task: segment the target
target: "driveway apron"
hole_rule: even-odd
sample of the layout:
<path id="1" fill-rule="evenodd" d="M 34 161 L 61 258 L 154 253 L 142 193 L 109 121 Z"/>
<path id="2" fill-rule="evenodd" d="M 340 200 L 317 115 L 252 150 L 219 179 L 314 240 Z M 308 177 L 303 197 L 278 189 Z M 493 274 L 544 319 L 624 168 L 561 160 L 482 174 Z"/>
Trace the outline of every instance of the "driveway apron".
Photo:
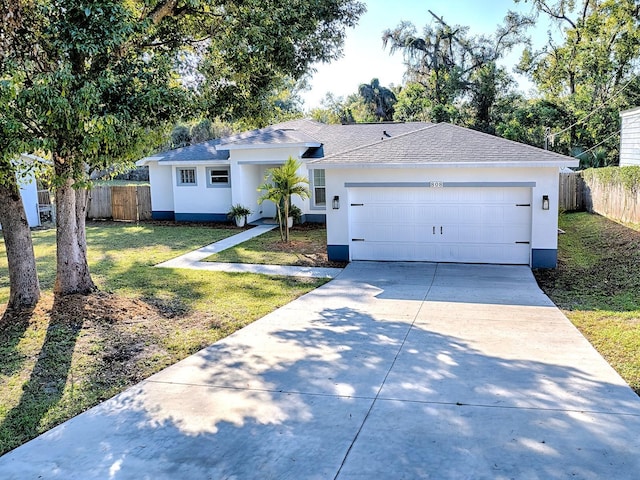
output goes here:
<path id="1" fill-rule="evenodd" d="M 413 263 L 354 262 L 332 281 L 0 458 L 1 479 L 417 479 L 637 479 L 640 471 L 640 400 L 537 286 L 530 270 L 526 267 Z"/>

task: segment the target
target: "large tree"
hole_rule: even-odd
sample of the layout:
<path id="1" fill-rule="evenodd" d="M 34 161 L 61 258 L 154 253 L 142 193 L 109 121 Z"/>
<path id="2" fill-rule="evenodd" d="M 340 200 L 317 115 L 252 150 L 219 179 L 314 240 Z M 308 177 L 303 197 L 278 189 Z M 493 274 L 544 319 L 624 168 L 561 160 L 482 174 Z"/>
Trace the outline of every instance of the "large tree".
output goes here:
<path id="1" fill-rule="evenodd" d="M 226 0 L 87 0 L 81 3 L 74 0 L 34 0 L 24 35 L 31 38 L 37 54 L 15 58 L 14 72 L 23 72 L 15 104 L 17 113 L 27 133 L 40 140 L 53 159 L 57 209 L 57 275 L 54 291 L 59 294 L 87 293 L 95 289 L 87 264 L 85 230 L 86 184 L 89 172 L 94 169 L 106 170 L 135 159 L 155 143 L 154 132 L 198 108 L 224 118 L 255 114 L 253 99 L 273 90 L 274 83 L 286 75 L 299 79 L 314 62 L 332 60 L 340 54 L 346 27 L 354 25 L 365 7 L 354 0 L 321 0 L 317 2 L 248 0 L 241 2 Z"/>
<path id="2" fill-rule="evenodd" d="M 33 53 L 29 44 L 29 39 L 21 33 L 27 18 L 28 3 L 21 0 L 0 0 L 0 24 L 2 25 L 0 33 L 0 221 L 9 267 L 10 295 L 7 307 L 11 309 L 33 308 L 40 296 L 40 292 L 30 229 L 20 194 L 18 180 L 33 166 L 20 163 L 20 154 L 28 145 L 25 129 L 20 118 L 16 117 L 16 101 L 19 85 L 19 73 L 14 71 L 16 56 L 23 56 Z"/>
<path id="3" fill-rule="evenodd" d="M 473 36 L 469 34 L 469 28 L 449 24 L 442 18 L 430 11 L 434 21 L 426 25 L 422 35 L 418 35 L 415 26 L 409 22 L 402 22 L 398 27 L 385 31 L 382 38 L 384 47 L 389 46 L 391 54 L 400 50 L 404 55 L 406 67 L 406 78 L 409 83 L 417 82 L 423 87 L 431 108 L 430 121 L 453 121 L 463 101 L 473 109 L 473 117 L 469 123 L 473 127 L 487 131 L 490 123 L 490 110 L 497 97 L 497 93 L 503 89 L 508 76 L 504 70 L 496 66 L 496 62 L 515 45 L 525 41 L 523 33 L 532 20 L 510 11 L 506 17 L 504 25 L 499 27 L 493 36 Z"/>
<path id="4" fill-rule="evenodd" d="M 359 85 L 358 93 L 370 111 L 371 115 L 375 117 L 377 121 L 393 121 L 394 106 L 397 101 L 396 97 L 392 90 L 381 85 L 378 79 L 374 77 L 369 84 L 364 83 Z"/>
<path id="5" fill-rule="evenodd" d="M 632 106 L 640 100 L 639 64 L 640 52 L 640 4 L 635 0 L 531 0 L 535 17 L 548 17 L 558 32 L 550 34 L 547 44 L 537 51 L 526 49 L 518 67 L 533 80 L 544 99 L 555 104 L 569 114 L 564 128 L 553 132 L 563 137 L 555 141 L 565 145 L 564 153 L 569 153 L 577 148 L 594 148 L 602 143 L 609 148 L 612 158 L 616 156 L 618 141 L 615 133 L 619 128 L 619 110 Z"/>

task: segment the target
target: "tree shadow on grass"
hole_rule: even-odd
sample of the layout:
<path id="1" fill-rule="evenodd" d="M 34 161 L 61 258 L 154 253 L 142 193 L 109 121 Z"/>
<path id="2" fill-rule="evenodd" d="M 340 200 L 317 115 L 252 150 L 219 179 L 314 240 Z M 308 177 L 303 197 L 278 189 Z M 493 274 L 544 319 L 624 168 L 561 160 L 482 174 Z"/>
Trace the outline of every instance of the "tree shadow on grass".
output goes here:
<path id="1" fill-rule="evenodd" d="M 294 308 L 265 319 L 185 360 L 179 367 L 166 370 L 39 439 L 27 448 L 0 460 L 0 468 L 11 464 L 20 473 L 48 474 L 55 463 L 57 476 L 133 478 L 137 475 L 161 478 L 532 478 L 562 479 L 572 475 L 581 478 L 620 478 L 640 468 L 636 438 L 640 423 L 635 415 L 614 415 L 600 410 L 608 408 L 633 411 L 638 401 L 620 390 L 623 386 L 604 382 L 578 367 L 524 359 L 514 360 L 476 348 L 468 341 L 392 315 L 371 315 L 353 308 L 325 308 L 316 313 Z"/>
<path id="2" fill-rule="evenodd" d="M 64 299 L 55 298 L 52 311 L 44 342 L 28 380 L 23 386 L 23 392 L 18 404 L 9 411 L 0 425 L 0 432 L 4 432 L 12 438 L 5 438 L 3 443 L 8 443 L 3 449 L 14 447 L 35 436 L 44 430 L 41 422 L 51 409 L 59 403 L 63 396 L 65 387 L 71 366 L 74 348 L 83 324 L 82 316 L 70 318 L 56 314 Z"/>
<path id="3" fill-rule="evenodd" d="M 7 412 L 0 424 L 0 453 L 19 445 L 57 424 L 116 394 L 124 388 L 141 380 L 159 365 L 166 365 L 170 355 L 157 349 L 146 348 L 148 337 L 155 334 L 149 329 L 133 329 L 121 321 L 139 313 L 127 311 L 128 304 L 111 295 L 102 293 L 89 296 L 75 295 L 55 298 L 44 339 L 27 381 L 23 384 L 19 401 Z M 3 371 L 2 375 L 9 375 L 25 367 L 23 362 L 7 363 L 12 371 Z M 20 340 L 21 336 L 14 326 L 11 330 L 11 341 L 15 346 Z M 19 326 L 29 323 L 23 320 Z"/>
<path id="4" fill-rule="evenodd" d="M 34 314 L 34 308 L 15 311 L 17 310 L 5 310 L 0 320 L 0 356 L 3 360 L 0 364 L 0 375 L 9 376 L 19 370 L 26 360 L 26 356 L 18 351 L 17 347 L 29 327 Z"/>

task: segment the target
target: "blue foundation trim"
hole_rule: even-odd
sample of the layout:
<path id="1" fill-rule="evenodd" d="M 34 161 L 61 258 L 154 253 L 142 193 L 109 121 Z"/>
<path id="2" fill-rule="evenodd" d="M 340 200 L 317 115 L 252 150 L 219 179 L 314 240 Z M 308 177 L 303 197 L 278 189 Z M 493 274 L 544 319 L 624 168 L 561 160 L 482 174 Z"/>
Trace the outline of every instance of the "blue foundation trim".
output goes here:
<path id="1" fill-rule="evenodd" d="M 304 214 L 303 216 L 303 220 L 304 222 L 315 223 L 326 223 L 326 214 Z"/>
<path id="2" fill-rule="evenodd" d="M 332 261 L 349 262 L 349 245 L 327 245 L 327 250 L 328 260 Z"/>
<path id="3" fill-rule="evenodd" d="M 175 213 L 175 220 L 179 222 L 181 221 L 186 222 L 224 222 L 229 220 L 226 214 L 212 213 Z"/>
<path id="4" fill-rule="evenodd" d="M 557 265 L 557 249 L 532 249 L 532 268 L 542 268 L 555 269 Z"/>
<path id="5" fill-rule="evenodd" d="M 152 211 L 152 219 L 155 220 L 168 220 L 173 221 L 175 218 L 174 211 Z"/>

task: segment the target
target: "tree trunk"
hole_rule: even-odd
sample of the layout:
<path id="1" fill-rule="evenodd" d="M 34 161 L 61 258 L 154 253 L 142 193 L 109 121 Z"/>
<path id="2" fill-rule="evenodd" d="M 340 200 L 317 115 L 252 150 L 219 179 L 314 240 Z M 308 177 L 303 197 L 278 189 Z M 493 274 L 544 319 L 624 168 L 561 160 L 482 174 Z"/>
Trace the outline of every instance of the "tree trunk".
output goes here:
<path id="1" fill-rule="evenodd" d="M 4 185 L 0 184 L 0 222 L 2 226 L 2 232 L 4 239 L 8 263 L 10 286 L 10 295 L 7 309 L 18 309 L 31 308 L 36 305 L 40 297 L 40 288 L 36 268 L 36 264 L 32 241 L 31 233 L 16 179 L 12 176 L 8 176 Z"/>
<path id="2" fill-rule="evenodd" d="M 290 233 L 289 230 L 289 212 L 290 208 L 289 207 L 290 199 L 285 196 L 284 199 L 284 207 L 285 215 L 284 213 L 285 229 L 285 242 L 289 242 Z"/>
<path id="3" fill-rule="evenodd" d="M 56 191 L 57 254 L 57 274 L 54 289 L 54 293 L 58 295 L 67 295 L 77 293 L 86 295 L 97 289 L 92 280 L 89 270 L 86 251 L 85 215 L 87 195 L 85 188 L 73 189 L 73 179 L 67 178 L 63 184 Z"/>

